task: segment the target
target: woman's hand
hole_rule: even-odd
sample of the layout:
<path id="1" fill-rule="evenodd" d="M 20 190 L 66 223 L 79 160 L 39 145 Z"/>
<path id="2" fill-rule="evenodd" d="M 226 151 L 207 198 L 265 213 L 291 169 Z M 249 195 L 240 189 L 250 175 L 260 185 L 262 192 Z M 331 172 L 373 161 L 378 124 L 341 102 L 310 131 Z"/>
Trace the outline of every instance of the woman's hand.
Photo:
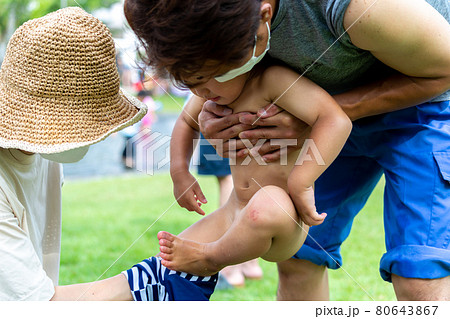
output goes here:
<path id="1" fill-rule="evenodd" d="M 206 204 L 207 202 L 206 198 L 203 193 L 197 181 L 193 175 L 187 171 L 185 172 L 170 173 L 172 178 L 174 186 L 174 195 L 178 203 L 181 207 L 185 208 L 189 211 L 194 211 L 201 215 L 205 215 L 205 212 L 200 208 L 202 204 Z"/>

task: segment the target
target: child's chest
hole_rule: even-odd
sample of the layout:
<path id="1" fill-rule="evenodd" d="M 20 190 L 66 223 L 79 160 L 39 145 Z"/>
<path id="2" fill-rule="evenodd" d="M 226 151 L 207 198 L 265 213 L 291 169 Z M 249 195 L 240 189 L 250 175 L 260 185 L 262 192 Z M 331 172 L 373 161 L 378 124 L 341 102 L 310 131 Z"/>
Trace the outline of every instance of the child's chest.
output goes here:
<path id="1" fill-rule="evenodd" d="M 233 109 L 233 113 L 246 112 L 250 112 L 255 113 L 262 108 L 270 104 L 271 102 L 269 98 L 265 92 L 255 85 L 251 85 L 246 87 L 236 101 L 228 106 Z"/>

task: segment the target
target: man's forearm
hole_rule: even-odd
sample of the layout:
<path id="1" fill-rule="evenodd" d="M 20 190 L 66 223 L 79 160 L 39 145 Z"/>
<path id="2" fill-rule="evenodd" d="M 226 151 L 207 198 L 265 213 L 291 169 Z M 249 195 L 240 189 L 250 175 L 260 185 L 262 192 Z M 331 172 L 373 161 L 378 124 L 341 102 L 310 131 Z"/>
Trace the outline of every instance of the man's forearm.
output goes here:
<path id="1" fill-rule="evenodd" d="M 450 78 L 425 78 L 409 77 L 400 73 L 396 73 L 384 79 L 362 86 L 341 94 L 333 96 L 346 113 L 352 120 L 402 109 L 428 101 L 437 96 L 450 89 Z"/>
<path id="2" fill-rule="evenodd" d="M 127 279 L 122 273 L 113 277 L 103 280 L 95 282 L 78 284 L 63 286 L 59 286 L 55 287 L 55 293 L 51 300 L 54 301 L 121 301 L 119 300 L 128 301 L 133 300 L 129 285 Z"/>

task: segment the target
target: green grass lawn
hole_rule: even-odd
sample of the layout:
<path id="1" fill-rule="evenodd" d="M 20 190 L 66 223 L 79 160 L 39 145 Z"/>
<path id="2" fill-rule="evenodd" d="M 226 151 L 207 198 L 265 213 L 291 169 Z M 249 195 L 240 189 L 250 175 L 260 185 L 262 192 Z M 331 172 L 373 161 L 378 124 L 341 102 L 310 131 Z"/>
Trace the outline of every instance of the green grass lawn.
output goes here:
<path id="1" fill-rule="evenodd" d="M 178 114 L 181 112 L 185 101 L 185 97 L 178 97 L 174 95 L 170 94 L 162 94 L 164 95 L 156 96 L 155 95 L 154 100 L 163 104 L 163 108 L 157 112 L 162 113 Z"/>
<path id="2" fill-rule="evenodd" d="M 63 223 L 60 285 L 91 281 L 112 276 L 126 269 L 145 258 L 156 254 L 158 250 L 156 234 L 161 230 L 178 233 L 191 224 L 199 220 L 200 216 L 180 208 L 174 200 L 172 193 L 172 184 L 168 174 L 151 176 L 138 175 L 92 180 L 67 180 L 63 188 Z M 381 181 L 364 210 L 356 220 L 351 235 L 342 248 L 344 259 L 344 270 L 330 271 L 331 300 L 371 300 L 371 297 L 377 301 L 396 300 L 391 285 L 382 281 L 378 273 L 379 259 L 384 251 L 384 245 L 382 221 L 382 183 Z M 264 273 L 264 279 L 257 281 L 247 281 L 245 288 L 216 291 L 211 300 L 275 300 L 277 281 L 276 265 L 260 260 Z M 201 176 L 199 180 L 210 203 L 202 207 L 209 213 L 217 207 L 218 200 L 217 186 L 214 178 Z"/>

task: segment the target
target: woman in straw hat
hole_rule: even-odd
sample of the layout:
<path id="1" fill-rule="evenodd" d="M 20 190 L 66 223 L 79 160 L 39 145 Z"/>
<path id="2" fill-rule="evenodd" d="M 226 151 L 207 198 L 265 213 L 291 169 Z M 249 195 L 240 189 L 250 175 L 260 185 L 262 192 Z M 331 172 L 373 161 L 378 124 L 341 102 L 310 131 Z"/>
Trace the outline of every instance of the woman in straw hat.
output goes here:
<path id="1" fill-rule="evenodd" d="M 133 285 L 133 273 L 151 277 L 166 276 L 166 281 L 172 281 L 171 287 L 177 287 L 178 274 L 167 275 L 158 267 L 158 272 L 152 275 L 146 270 L 158 264 L 158 258 L 148 259 L 124 273 L 98 282 L 57 287 L 60 255 L 61 221 L 61 202 L 62 168 L 60 164 L 79 161 L 86 153 L 89 146 L 104 139 L 109 135 L 139 121 L 148 110 L 138 100 L 120 91 L 119 78 L 115 62 L 115 46 L 109 30 L 97 19 L 78 8 L 65 8 L 26 23 L 16 30 L 8 45 L 6 55 L 0 70 L 0 300 L 76 300 L 95 299 L 99 300 L 192 299 L 207 299 L 212 292 L 217 278 L 211 278 L 208 285 L 198 288 L 200 295 L 167 295 L 173 288 L 158 289 L 156 296 L 144 292 L 148 288 Z M 189 282 L 181 285 L 177 292 L 184 292 Z M 158 287 L 165 283 L 154 283 Z"/>

